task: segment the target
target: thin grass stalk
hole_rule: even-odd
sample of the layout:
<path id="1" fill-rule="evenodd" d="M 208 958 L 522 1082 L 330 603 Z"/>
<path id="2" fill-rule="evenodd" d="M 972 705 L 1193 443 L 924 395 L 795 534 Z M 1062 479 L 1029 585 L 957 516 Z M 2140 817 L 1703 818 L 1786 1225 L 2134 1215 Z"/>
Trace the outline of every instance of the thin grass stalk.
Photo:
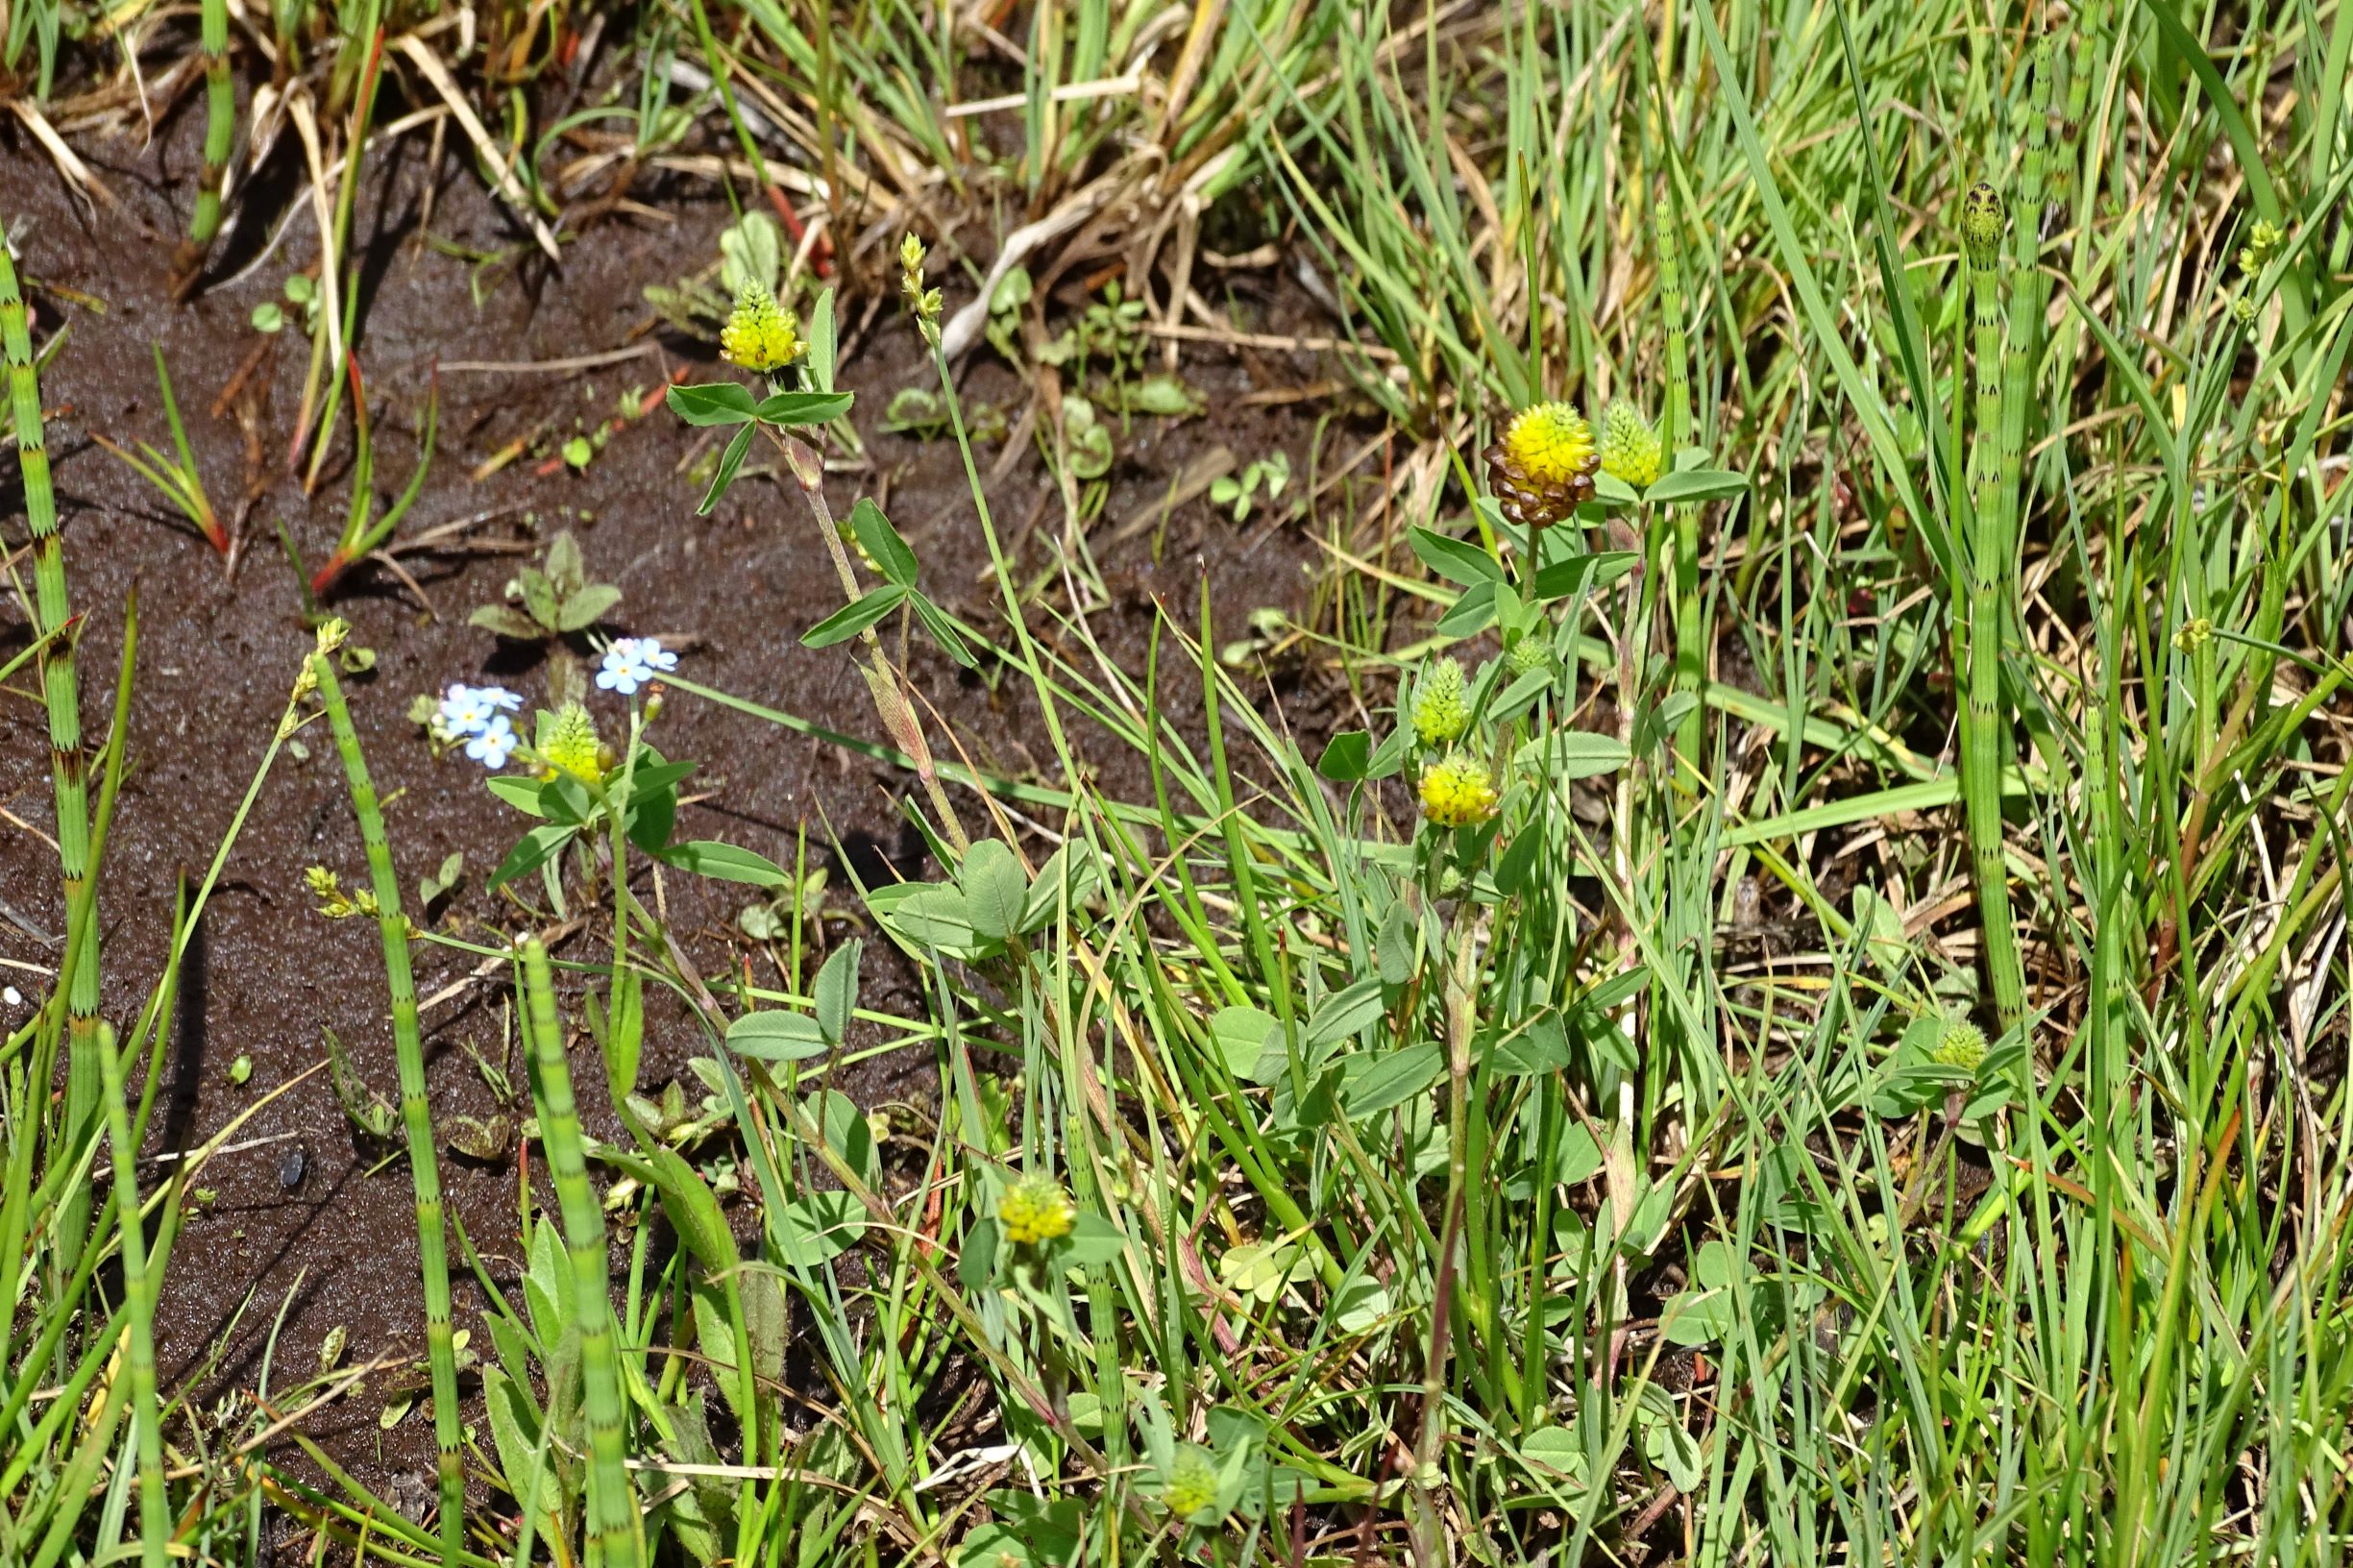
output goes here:
<path id="1" fill-rule="evenodd" d="M 2005 1030 L 2018 1024 L 2023 1016 L 2023 974 L 2012 919 L 2004 861 L 2000 788 L 2007 728 L 2000 690 L 2002 656 L 2009 633 L 2001 597 L 2011 552 L 1999 448 L 2004 426 L 2002 380 L 2004 327 L 1999 299 L 1999 255 L 2004 217 L 2001 198 L 1990 184 L 1980 182 L 1965 195 L 1962 222 L 1973 336 L 1974 416 L 1969 456 L 1973 533 L 1969 556 L 1965 694 L 1961 722 L 1963 804 L 1979 905 L 1987 968 L 1998 1014 Z"/>
<path id="2" fill-rule="evenodd" d="M 571 1270 L 573 1319 L 578 1330 L 589 1458 L 587 1507 L 588 1562 L 609 1568 L 627 1568 L 644 1560 L 638 1511 L 626 1470 L 623 1400 L 601 1211 L 587 1173 L 586 1159 L 546 948 L 535 937 L 521 944 L 529 1049 L 543 1146 L 557 1198 Z"/>
<path id="3" fill-rule="evenodd" d="M 228 0 L 202 0 L 200 37 L 207 81 L 207 127 L 198 192 L 187 240 L 183 244 L 175 269 L 175 297 L 184 300 L 193 293 L 221 225 L 224 186 L 234 136 L 235 108 L 228 51 Z"/>
<path id="4" fill-rule="evenodd" d="M 464 1536 L 464 1492 L 445 1224 L 408 943 L 408 926 L 374 786 L 333 667 L 334 624 L 330 624 L 309 662 L 346 774 L 369 866 L 384 958 L 401 1091 L 402 1115 L 414 1186 L 435 1431 L 440 1532 L 445 1562 L 453 1568 L 461 1557 Z"/>
<path id="5" fill-rule="evenodd" d="M 8 249 L 5 233 L 0 231 L 0 352 L 8 376 L 36 577 L 35 634 L 45 639 L 66 627 L 72 617 L 27 308 Z M 73 636 L 61 634 L 39 658 L 50 736 L 57 843 L 68 923 L 95 891 L 89 881 L 89 823 Z M 88 922 L 93 935 L 75 957 L 67 984 L 67 1080 L 61 1136 L 63 1148 L 75 1148 L 95 1126 L 102 1083 L 96 1034 L 99 1000 L 98 923 L 93 912 Z M 86 1239 L 90 1198 L 86 1186 L 67 1194 L 59 1213 L 58 1265 L 69 1273 Z"/>

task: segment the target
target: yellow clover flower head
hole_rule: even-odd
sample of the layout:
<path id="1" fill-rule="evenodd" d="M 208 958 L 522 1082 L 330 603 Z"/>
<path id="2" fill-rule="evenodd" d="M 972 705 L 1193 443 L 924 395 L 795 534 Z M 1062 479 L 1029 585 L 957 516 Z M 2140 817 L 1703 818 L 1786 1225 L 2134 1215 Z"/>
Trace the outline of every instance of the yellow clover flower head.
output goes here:
<path id="1" fill-rule="evenodd" d="M 1215 1508 L 1218 1498 L 1219 1471 L 1213 1455 L 1199 1444 L 1186 1443 L 1179 1446 L 1171 1459 L 1161 1492 L 1163 1503 L 1176 1519 L 1189 1521 Z"/>
<path id="2" fill-rule="evenodd" d="M 1434 661 L 1424 670 L 1410 707 L 1410 720 L 1423 746 L 1439 748 L 1458 741 L 1468 727 L 1470 717 L 1466 678 L 1458 661 L 1450 657 Z"/>
<path id="3" fill-rule="evenodd" d="M 1418 792 L 1425 817 L 1443 827 L 1459 827 L 1483 822 L 1495 815 L 1500 799 L 1487 768 L 1470 756 L 1457 753 L 1430 764 L 1422 773 Z"/>
<path id="4" fill-rule="evenodd" d="M 1931 1054 L 1938 1064 L 1973 1073 L 1980 1066 L 1988 1053 L 1988 1044 L 1983 1030 L 1966 1019 L 1954 1018 L 1947 1022 Z"/>
<path id="5" fill-rule="evenodd" d="M 598 738 L 589 711 L 578 702 L 568 702 L 556 714 L 540 716 L 538 751 L 544 776 L 551 777 L 561 772 L 594 785 L 602 781 L 611 760 L 610 752 Z"/>
<path id="6" fill-rule="evenodd" d="M 1664 440 L 1630 401 L 1614 400 L 1605 410 L 1600 427 L 1598 446 L 1601 470 L 1640 491 L 1658 479 L 1665 467 Z"/>
<path id="7" fill-rule="evenodd" d="M 1518 413 L 1486 454 L 1489 481 L 1506 518 L 1523 527 L 1546 527 L 1564 520 L 1594 494 L 1593 477 L 1602 462 L 1589 423 L 1566 402 L 1543 403 Z"/>
<path id="8" fill-rule="evenodd" d="M 807 345 L 798 337 L 797 314 L 781 307 L 771 291 L 757 281 L 745 281 L 721 336 L 722 355 L 729 361 L 750 371 L 765 373 L 780 370 L 804 354 Z"/>
<path id="9" fill-rule="evenodd" d="M 1060 1238 L 1071 1232 L 1078 1211 L 1063 1187 L 1049 1176 L 1039 1174 L 1024 1177 L 1008 1188 L 999 1199 L 998 1217 L 1005 1238 L 1016 1245 L 1028 1245 Z"/>

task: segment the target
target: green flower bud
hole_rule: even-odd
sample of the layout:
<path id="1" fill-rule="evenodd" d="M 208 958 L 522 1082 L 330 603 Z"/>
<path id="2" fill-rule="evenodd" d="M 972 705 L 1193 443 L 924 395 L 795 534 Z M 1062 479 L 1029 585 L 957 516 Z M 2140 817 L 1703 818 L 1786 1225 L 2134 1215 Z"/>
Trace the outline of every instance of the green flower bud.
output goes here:
<path id="1" fill-rule="evenodd" d="M 1974 1073 L 1982 1064 L 1988 1052 L 1987 1041 L 1982 1030 L 1967 1019 L 1953 1018 L 1946 1023 L 1932 1053 L 1933 1059 L 1941 1065 Z"/>
<path id="2" fill-rule="evenodd" d="M 1601 470 L 1640 491 L 1655 481 L 1665 469 L 1664 440 L 1631 403 L 1616 399 L 1605 409 L 1600 426 L 1598 443 Z"/>
<path id="3" fill-rule="evenodd" d="M 1218 1469 L 1213 1454 L 1198 1444 L 1181 1444 L 1172 1458 L 1162 1490 L 1162 1500 L 1172 1515 L 1180 1520 L 1190 1521 L 1214 1509 L 1218 1494 Z"/>
<path id="4" fill-rule="evenodd" d="M 1466 678 L 1459 663 L 1451 657 L 1437 660 L 1425 667 L 1412 701 L 1409 717 L 1418 737 L 1425 747 L 1442 747 L 1458 739 L 1467 729 L 1470 718 Z"/>
<path id="5" fill-rule="evenodd" d="M 561 772 L 589 784 L 601 783 L 613 758 L 609 748 L 601 742 L 588 710 L 578 702 L 567 702 L 556 714 L 540 714 L 537 736 L 537 748 L 544 777 L 552 777 Z"/>

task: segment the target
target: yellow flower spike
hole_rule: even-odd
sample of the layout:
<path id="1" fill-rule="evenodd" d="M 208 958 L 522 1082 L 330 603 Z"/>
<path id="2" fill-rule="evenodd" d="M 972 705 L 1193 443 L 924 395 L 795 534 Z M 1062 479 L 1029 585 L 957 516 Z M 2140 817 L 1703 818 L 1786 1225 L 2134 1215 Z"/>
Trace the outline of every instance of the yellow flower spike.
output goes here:
<path id="1" fill-rule="evenodd" d="M 1027 1245 L 1059 1238 L 1070 1233 L 1077 1215 L 1075 1205 L 1062 1186 L 1047 1175 L 1027 1175 L 1008 1188 L 999 1199 L 998 1217 L 1005 1240 L 1016 1245 Z"/>
<path id="2" fill-rule="evenodd" d="M 1599 429 L 1598 447 L 1601 470 L 1640 491 L 1657 480 L 1666 466 L 1663 438 L 1631 403 L 1616 399 L 1605 409 Z"/>
<path id="3" fill-rule="evenodd" d="M 1522 527 L 1546 527 L 1569 518 L 1594 492 L 1593 477 L 1602 463 L 1590 425 L 1571 404 L 1560 402 L 1542 403 L 1519 413 L 1486 453 L 1489 482 L 1507 519 Z"/>
<path id="4" fill-rule="evenodd" d="M 1434 823 L 1451 828 L 1476 824 L 1491 819 L 1498 809 L 1499 797 L 1487 769 L 1475 759 L 1458 753 L 1430 764 L 1421 774 L 1419 796 L 1425 817 Z"/>
<path id="5" fill-rule="evenodd" d="M 797 314 L 782 308 L 767 287 L 748 279 L 740 290 L 721 337 L 722 354 L 728 361 L 754 372 L 769 373 L 784 368 L 806 352 L 806 344 L 798 337 Z"/>
<path id="6" fill-rule="evenodd" d="M 598 737 L 588 709 L 576 702 L 571 702 L 554 715 L 542 715 L 538 751 L 543 766 L 542 776 L 551 777 L 561 772 L 592 785 L 603 781 L 611 755 Z"/>

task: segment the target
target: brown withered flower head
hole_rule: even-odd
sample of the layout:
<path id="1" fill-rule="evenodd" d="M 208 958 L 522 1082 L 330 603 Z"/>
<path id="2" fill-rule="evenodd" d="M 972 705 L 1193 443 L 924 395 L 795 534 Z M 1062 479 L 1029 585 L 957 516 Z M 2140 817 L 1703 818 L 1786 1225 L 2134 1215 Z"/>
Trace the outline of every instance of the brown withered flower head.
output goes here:
<path id="1" fill-rule="evenodd" d="M 1506 518 L 1520 527 L 1547 527 L 1573 516 L 1578 506 L 1595 494 L 1594 478 L 1601 461 L 1590 424 L 1566 402 L 1547 402 L 1519 412 L 1485 454 L 1490 486 Z"/>

